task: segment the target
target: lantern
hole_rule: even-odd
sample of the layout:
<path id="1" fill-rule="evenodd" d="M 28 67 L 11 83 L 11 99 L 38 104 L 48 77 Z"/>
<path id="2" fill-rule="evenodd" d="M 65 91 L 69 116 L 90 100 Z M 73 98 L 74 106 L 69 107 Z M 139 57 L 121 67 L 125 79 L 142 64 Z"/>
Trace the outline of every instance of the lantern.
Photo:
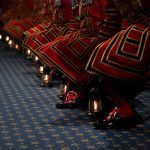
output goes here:
<path id="1" fill-rule="evenodd" d="M 37 76 L 41 78 L 42 75 L 44 70 L 44 64 L 39 60 L 38 59 L 37 66 Z"/>
<path id="2" fill-rule="evenodd" d="M 8 42 L 9 46 L 12 47 L 13 47 L 13 41 L 10 39 Z"/>
<path id="3" fill-rule="evenodd" d="M 93 98 L 89 100 L 89 106 L 88 104 L 89 108 L 89 112 L 92 113 L 97 113 L 102 111 L 102 100 L 99 98 Z"/>
<path id="4" fill-rule="evenodd" d="M 42 77 L 42 81 L 41 86 L 43 87 L 47 87 L 52 85 L 52 81 L 51 83 L 52 79 L 52 75 L 50 73 L 51 70 L 50 69 L 48 66 L 46 66 L 43 71 Z"/>
<path id="5" fill-rule="evenodd" d="M 26 59 L 31 59 L 32 57 L 31 51 L 32 50 L 28 49 L 26 51 Z"/>
<path id="6" fill-rule="evenodd" d="M 22 50 L 20 45 L 16 43 L 15 42 L 14 47 L 17 53 L 23 53 L 25 51 Z"/>
<path id="7" fill-rule="evenodd" d="M 64 100 L 67 94 L 70 82 L 70 80 L 64 75 L 62 75 L 62 84 L 60 86 L 59 99 Z"/>
<path id="8" fill-rule="evenodd" d="M 0 40 L 3 38 L 1 34 L 0 35 Z"/>
<path id="9" fill-rule="evenodd" d="M 66 96 L 68 89 L 68 85 L 66 84 L 61 84 L 60 88 L 59 99 L 64 100 Z"/>
<path id="10" fill-rule="evenodd" d="M 15 49 L 19 49 L 19 45 L 17 43 L 15 46 Z"/>
<path id="11" fill-rule="evenodd" d="M 33 65 L 38 63 L 38 59 L 39 60 L 38 56 L 34 55 L 33 58 Z"/>
<path id="12" fill-rule="evenodd" d="M 5 40 L 8 42 L 10 38 L 8 37 L 10 36 L 6 36 Z"/>

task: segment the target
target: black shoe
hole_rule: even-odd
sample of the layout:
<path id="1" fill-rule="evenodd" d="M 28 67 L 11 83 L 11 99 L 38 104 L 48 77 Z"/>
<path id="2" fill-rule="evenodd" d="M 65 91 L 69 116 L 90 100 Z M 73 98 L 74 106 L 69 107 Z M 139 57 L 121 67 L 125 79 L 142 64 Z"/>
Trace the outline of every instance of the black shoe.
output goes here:
<path id="1" fill-rule="evenodd" d="M 99 119 L 93 123 L 93 125 L 95 128 L 96 129 L 108 129 L 108 122 L 106 120 L 102 120 L 100 119 L 99 121 Z"/>
<path id="2" fill-rule="evenodd" d="M 65 100 L 65 96 L 62 94 L 63 95 L 59 94 L 58 97 L 60 100 L 64 101 Z"/>
<path id="3" fill-rule="evenodd" d="M 87 116 L 89 117 L 91 121 L 101 120 L 105 118 L 103 117 L 106 117 L 106 115 L 104 115 L 103 111 L 99 112 L 87 112 Z"/>
<path id="4" fill-rule="evenodd" d="M 99 112 L 88 112 L 87 115 L 90 119 L 92 121 L 102 120 L 105 119 L 108 113 L 104 110 L 103 110 Z"/>
<path id="5" fill-rule="evenodd" d="M 66 109 L 77 108 L 80 106 L 79 103 L 65 103 L 65 101 L 63 102 L 63 101 L 56 104 L 56 108 L 62 109 Z"/>
<path id="6" fill-rule="evenodd" d="M 134 121 L 134 117 L 133 116 L 129 117 L 125 117 L 119 116 L 119 117 L 115 119 L 111 122 L 108 122 L 108 128 L 111 129 L 124 129 L 135 128 L 136 126 L 136 122 Z"/>
<path id="7" fill-rule="evenodd" d="M 92 119 L 97 118 L 98 114 L 97 116 L 97 112 L 87 112 L 87 116 Z"/>
<path id="8" fill-rule="evenodd" d="M 136 124 L 133 118 L 134 118 L 133 116 L 129 117 L 123 117 L 118 114 L 117 116 L 116 114 L 116 117 L 112 119 L 111 117 L 108 121 L 107 117 L 105 120 L 98 120 L 92 125 L 97 129 L 120 129 L 135 128 L 136 126 Z"/>

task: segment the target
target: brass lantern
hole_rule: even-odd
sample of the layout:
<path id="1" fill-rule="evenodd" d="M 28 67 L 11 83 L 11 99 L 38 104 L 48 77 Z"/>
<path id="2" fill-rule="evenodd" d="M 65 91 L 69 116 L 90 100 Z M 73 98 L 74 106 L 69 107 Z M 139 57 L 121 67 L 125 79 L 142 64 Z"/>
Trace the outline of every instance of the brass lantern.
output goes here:
<path id="1" fill-rule="evenodd" d="M 66 84 L 61 84 L 60 88 L 59 99 L 64 100 L 66 96 L 68 89 L 68 85 Z"/>
<path id="2" fill-rule="evenodd" d="M 89 100 L 89 104 L 88 105 L 90 114 L 91 113 L 97 113 L 102 111 L 102 100 L 99 98 L 93 98 Z"/>
<path id="3" fill-rule="evenodd" d="M 39 59 L 38 56 L 34 55 L 33 56 L 33 65 L 37 64 Z"/>
<path id="4" fill-rule="evenodd" d="M 16 44 L 14 45 L 16 52 L 20 53 L 18 52 L 21 52 L 19 45 L 20 44 Z"/>
<path id="5" fill-rule="evenodd" d="M 38 59 L 37 66 L 37 76 L 41 78 L 42 75 L 44 70 L 44 64 L 39 60 Z"/>
<path id="6" fill-rule="evenodd" d="M 8 42 L 10 38 L 9 36 L 5 36 L 7 37 L 5 38 L 6 42 Z"/>
<path id="7" fill-rule="evenodd" d="M 30 49 L 27 49 L 26 52 L 26 59 L 31 59 L 32 58 L 32 54 Z"/>
<path id="8" fill-rule="evenodd" d="M 19 49 L 19 45 L 17 44 L 15 44 L 15 48 L 16 50 Z"/>
<path id="9" fill-rule="evenodd" d="M 2 38 L 3 38 L 1 34 L 0 35 L 0 40 L 2 40 Z"/>
<path id="10" fill-rule="evenodd" d="M 13 46 L 13 41 L 10 39 L 8 42 L 9 47 L 12 48 Z"/>
<path id="11" fill-rule="evenodd" d="M 51 71 L 49 67 L 47 66 L 46 66 L 43 71 L 42 77 L 42 81 L 41 86 L 44 87 L 48 87 L 52 85 L 52 75 L 50 73 Z"/>

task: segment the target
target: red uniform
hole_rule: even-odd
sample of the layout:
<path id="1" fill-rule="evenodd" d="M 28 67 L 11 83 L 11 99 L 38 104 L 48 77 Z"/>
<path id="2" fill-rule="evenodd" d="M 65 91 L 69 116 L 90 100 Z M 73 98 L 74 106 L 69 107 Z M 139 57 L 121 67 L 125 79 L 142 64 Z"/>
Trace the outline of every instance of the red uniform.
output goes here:
<path id="1" fill-rule="evenodd" d="M 140 87 L 150 87 L 150 62 L 149 64 L 150 56 L 150 50 L 149 52 L 150 44 L 150 35 L 149 16 L 149 12 L 150 2 L 145 0 L 137 1 L 132 1 L 132 0 L 127 3 L 130 7 L 129 8 L 124 15 L 126 16 L 129 21 L 129 26 L 125 29 L 119 32 L 114 36 L 108 40 L 104 42 L 99 44 L 94 50 L 90 58 L 86 68 L 90 71 L 101 76 L 105 81 L 107 89 L 117 107 L 115 107 L 113 111 L 107 116 L 105 120 L 99 120 L 93 125 L 97 128 L 114 128 L 127 127 L 131 127 L 136 124 L 136 120 L 134 118 L 134 113 L 127 101 L 130 98 L 131 94 L 133 99 L 137 91 L 142 89 Z M 124 6 L 124 5 L 121 1 L 121 5 Z"/>
<path id="2" fill-rule="evenodd" d="M 50 5 L 51 5 L 49 0 L 44 0 L 44 1 L 42 0 L 37 2 L 37 4 L 32 2 L 33 1 L 29 0 L 31 2 L 26 4 L 29 6 L 27 7 L 32 8 L 30 5 L 34 5 L 34 8 L 32 12 L 24 17 L 23 17 L 20 19 L 11 20 L 9 23 L 4 26 L 4 30 L 12 36 L 13 38 L 18 40 L 21 41 L 22 39 L 23 32 L 32 27 L 40 23 L 45 19 L 49 17 L 49 16 L 53 14 L 52 13 L 50 9 L 49 10 Z"/>
<path id="3" fill-rule="evenodd" d="M 33 34 L 34 36 L 34 34 L 42 31 L 46 29 L 50 26 L 51 26 L 52 22 L 53 22 L 54 8 L 54 0 L 50 0 L 50 4 L 52 5 L 49 5 L 49 10 L 50 8 L 49 13 L 51 10 L 51 13 L 48 18 L 45 18 L 42 22 L 35 26 L 27 30 L 23 33 L 24 35 L 24 37 L 29 36 L 31 36 Z M 47 10 L 48 12 L 48 9 Z"/>
<path id="4" fill-rule="evenodd" d="M 149 54 L 150 56 L 149 48 L 150 44 L 149 42 L 150 36 L 149 32 L 150 28 L 148 24 L 149 22 L 149 17 L 148 19 L 146 15 L 144 17 L 144 9 L 146 9 L 147 8 L 141 6 L 141 10 L 139 9 L 142 12 L 137 13 L 138 9 L 136 12 L 136 16 L 130 15 L 130 13 L 132 14 L 134 13 L 129 12 L 129 25 L 126 29 L 119 32 L 114 36 L 102 44 L 100 43 L 95 49 L 92 54 L 88 64 L 87 69 L 99 74 L 101 74 L 108 77 L 113 79 L 131 83 L 136 84 L 149 84 Z M 148 7 L 149 2 L 146 2 L 147 6 L 145 7 Z M 140 1 L 143 2 L 143 0 Z"/>
<path id="5" fill-rule="evenodd" d="M 76 17 L 73 13 L 73 11 L 71 7 L 71 1 L 69 0 L 62 0 L 59 7 L 55 4 L 59 2 L 57 1 L 54 1 L 54 18 L 53 22 L 46 27 L 45 28 L 42 24 L 37 27 L 33 27 L 35 28 L 29 30 L 25 32 L 26 36 L 23 42 L 23 46 L 29 48 L 33 51 L 35 51 L 41 47 L 42 45 L 54 40 L 56 38 L 61 35 L 64 35 L 71 31 L 70 26 L 70 25 L 75 18 Z M 41 29 L 41 33 L 40 31 Z M 35 30 L 35 34 L 34 32 Z"/>
<path id="6" fill-rule="evenodd" d="M 66 75 L 70 79 L 81 88 L 85 88 L 89 83 L 91 79 L 91 74 L 85 71 L 85 67 L 88 60 L 93 50 L 96 46 L 99 43 L 104 41 L 115 34 L 115 33 L 119 31 L 121 26 L 121 18 L 120 13 L 116 10 L 115 6 L 111 0 L 105 1 L 107 0 L 97 0 L 91 1 L 93 0 L 89 1 L 86 1 L 82 3 L 81 19 L 82 17 L 83 19 L 79 31 L 68 34 L 65 36 L 59 37 L 55 40 L 42 47 L 42 48 L 38 50 L 37 55 L 48 65 L 52 63 L 53 65 Z"/>

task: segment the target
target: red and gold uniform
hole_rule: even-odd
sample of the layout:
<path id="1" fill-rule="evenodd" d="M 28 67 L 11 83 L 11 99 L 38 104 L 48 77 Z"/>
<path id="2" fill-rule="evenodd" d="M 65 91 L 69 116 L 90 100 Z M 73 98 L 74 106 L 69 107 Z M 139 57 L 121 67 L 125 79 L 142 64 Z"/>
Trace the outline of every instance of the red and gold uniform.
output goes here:
<path id="1" fill-rule="evenodd" d="M 146 15 L 144 17 L 144 9 L 147 9 L 141 7 L 141 8 L 143 12 L 139 18 L 137 18 L 137 12 L 136 10 L 136 15 L 134 19 L 134 24 L 132 20 L 132 25 L 129 25 L 126 29 L 119 32 L 114 36 L 105 42 L 101 44 L 101 43 L 95 48 L 91 56 L 87 66 L 87 69 L 98 74 L 106 76 L 115 80 L 118 80 L 126 82 L 130 82 L 134 84 L 140 84 L 149 85 L 149 57 L 150 53 L 149 50 L 150 42 L 149 44 L 150 35 L 149 30 L 150 32 L 150 28 L 148 24 L 149 22 L 149 17 L 148 19 Z M 148 6 L 149 2 L 145 2 Z M 143 2 L 143 0 L 140 1 Z"/>
<path id="2" fill-rule="evenodd" d="M 27 30 L 22 34 L 24 34 L 24 38 L 27 36 L 35 35 L 34 34 L 42 31 L 48 28 L 52 25 L 53 21 L 54 9 L 54 0 L 50 0 L 50 3 L 48 3 L 49 7 L 47 7 L 51 10 L 46 9 L 47 13 L 48 11 L 52 13 L 48 16 L 50 17 L 45 18 L 42 22 L 35 26 Z"/>
<path id="3" fill-rule="evenodd" d="M 86 69 L 102 77 L 105 81 L 108 91 L 116 105 L 114 109 L 103 121 L 99 120 L 93 125 L 97 128 L 114 128 L 127 127 L 131 127 L 136 124 L 134 117 L 134 113 L 129 104 L 128 101 L 131 95 L 135 98 L 136 93 L 142 88 L 150 86 L 150 50 L 149 52 L 150 44 L 150 25 L 149 27 L 150 2 L 145 0 L 129 0 L 127 4 L 129 5 L 128 10 L 123 13 L 127 18 L 129 24 L 127 28 L 119 32 L 111 38 L 104 42 L 99 44 L 93 51 L 90 58 L 88 63 Z M 120 0 L 120 6 L 125 6 Z"/>
<path id="4" fill-rule="evenodd" d="M 71 30 L 70 27 L 73 23 L 74 18 L 75 20 L 76 15 L 72 13 L 75 11 L 73 9 L 72 11 L 71 2 L 70 0 L 59 0 L 55 1 L 54 2 L 54 11 L 53 22 L 46 27 L 45 28 L 42 24 L 37 27 L 33 27 L 35 28 L 29 30 L 25 32 L 26 35 L 24 40 L 23 42 L 23 46 L 31 49 L 33 52 L 40 48 L 42 45 L 54 40 L 58 37 L 58 36 L 67 34 Z"/>
<path id="5" fill-rule="evenodd" d="M 34 0 L 34 2 L 30 0 L 28 1 L 31 3 L 27 3 L 28 7 L 31 7 L 31 5 L 33 9 L 31 13 L 32 14 L 27 14 L 27 15 L 21 18 L 12 20 L 7 24 L 4 26 L 4 30 L 8 33 L 15 39 L 20 40 L 18 41 L 22 41 L 23 32 L 36 25 L 40 23 L 45 19 L 50 18 L 48 17 L 52 15 L 51 6 L 51 4 L 49 0 L 42 0 L 35 2 Z"/>
<path id="6" fill-rule="evenodd" d="M 42 61 L 48 65 L 52 64 L 67 76 L 67 77 L 81 88 L 84 88 L 90 83 L 91 79 L 91 74 L 85 71 L 85 67 L 88 60 L 93 50 L 97 44 L 104 41 L 112 36 L 121 29 L 121 16 L 119 12 L 120 11 L 117 11 L 115 6 L 112 0 L 88 0 L 82 0 L 82 6 L 80 12 L 80 18 L 83 18 L 80 26 L 80 30 L 79 31 L 70 33 L 65 36 L 59 37 L 55 40 L 47 44 L 37 51 L 37 55 L 41 58 Z"/>

